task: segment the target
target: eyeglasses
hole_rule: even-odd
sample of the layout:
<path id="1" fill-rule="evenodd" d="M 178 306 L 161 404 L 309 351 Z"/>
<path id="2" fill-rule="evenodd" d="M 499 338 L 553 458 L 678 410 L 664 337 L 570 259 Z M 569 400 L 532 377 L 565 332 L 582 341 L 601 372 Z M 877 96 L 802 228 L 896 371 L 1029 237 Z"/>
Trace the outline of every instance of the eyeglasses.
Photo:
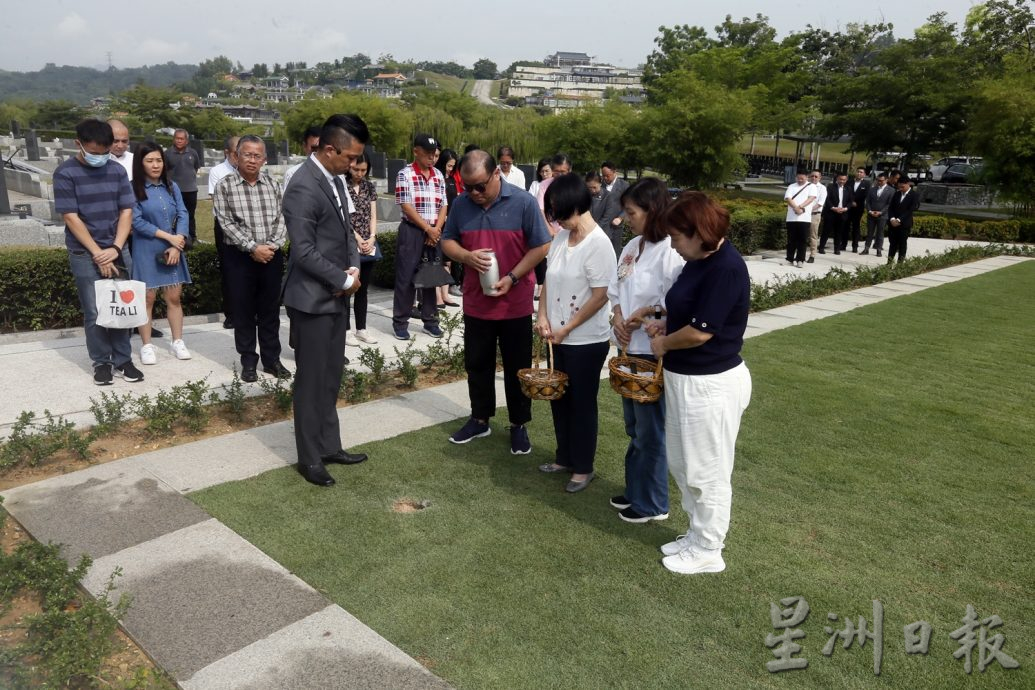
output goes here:
<path id="1" fill-rule="evenodd" d="M 242 153 L 238 154 L 238 158 L 246 160 L 261 160 L 265 159 L 265 155 L 258 153 Z"/>
<path id="2" fill-rule="evenodd" d="M 476 184 L 465 184 L 465 189 L 470 192 L 474 192 L 480 194 L 484 194 L 486 191 L 488 186 L 492 180 L 492 174 L 483 182 Z"/>

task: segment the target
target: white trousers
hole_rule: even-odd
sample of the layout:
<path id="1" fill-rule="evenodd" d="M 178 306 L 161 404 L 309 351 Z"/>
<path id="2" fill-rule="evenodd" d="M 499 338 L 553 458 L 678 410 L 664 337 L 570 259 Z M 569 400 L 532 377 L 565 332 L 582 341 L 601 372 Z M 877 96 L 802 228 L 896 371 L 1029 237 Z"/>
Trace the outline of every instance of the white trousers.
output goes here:
<path id="1" fill-rule="evenodd" d="M 729 525 L 732 494 L 731 479 L 734 461 L 734 451 L 742 414 L 749 404 L 752 388 L 750 373 L 745 364 L 741 364 L 728 371 L 713 375 L 680 375 L 665 370 L 666 441 L 669 469 L 682 494 L 682 505 L 690 519 L 690 528 L 700 546 L 707 549 L 722 549 Z"/>

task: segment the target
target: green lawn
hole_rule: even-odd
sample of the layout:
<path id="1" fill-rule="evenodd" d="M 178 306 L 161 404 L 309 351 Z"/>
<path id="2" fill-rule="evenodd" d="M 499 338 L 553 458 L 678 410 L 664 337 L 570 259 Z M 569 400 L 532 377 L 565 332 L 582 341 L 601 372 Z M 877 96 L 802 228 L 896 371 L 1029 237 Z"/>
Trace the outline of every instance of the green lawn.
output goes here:
<path id="1" fill-rule="evenodd" d="M 502 415 L 491 437 L 458 448 L 445 441 L 453 423 L 365 446 L 373 460 L 361 466 L 331 469 L 340 482 L 333 490 L 316 490 L 287 468 L 193 494 L 197 503 L 448 681 L 463 688 L 885 687 L 908 688 L 1029 688 L 1035 686 L 1035 483 L 1033 473 L 1035 422 L 1035 262 L 1028 263 L 749 340 L 744 352 L 754 379 L 754 400 L 743 420 L 734 479 L 734 509 L 723 574 L 681 577 L 662 569 L 656 547 L 685 529 L 685 516 L 675 506 L 668 522 L 639 526 L 620 522 L 606 500 L 622 490 L 625 440 L 617 395 L 602 389 L 598 478 L 585 493 L 565 495 L 560 477 L 537 473 L 534 466 L 551 458 L 552 433 L 547 405 L 536 405 L 531 457 L 509 456 Z M 991 665 L 968 678 L 949 633 L 960 627 L 969 603 L 981 618 L 1001 616 L 1006 652 L 1022 664 L 1015 672 Z M 766 669 L 770 603 L 796 594 L 807 598 L 812 612 L 800 627 L 807 670 L 770 675 Z M 872 642 L 823 656 L 828 612 L 871 623 L 872 599 L 884 603 L 883 665 L 880 679 L 873 676 Z M 905 655 L 902 627 L 920 619 L 933 625 L 929 655 Z M 431 501 L 429 509 L 415 514 L 393 514 L 389 506 L 400 497 Z"/>

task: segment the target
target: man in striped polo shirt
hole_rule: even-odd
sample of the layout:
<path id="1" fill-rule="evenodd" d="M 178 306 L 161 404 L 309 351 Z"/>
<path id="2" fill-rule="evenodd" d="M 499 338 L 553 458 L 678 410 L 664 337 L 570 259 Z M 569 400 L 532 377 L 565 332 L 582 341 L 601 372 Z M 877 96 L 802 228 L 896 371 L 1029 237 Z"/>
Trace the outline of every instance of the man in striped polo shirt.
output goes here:
<path id="1" fill-rule="evenodd" d="M 413 161 L 399 172 L 396 182 L 396 204 L 400 206 L 402 220 L 398 229 L 395 262 L 396 269 L 393 306 L 393 329 L 396 339 L 409 340 L 408 323 L 416 289 L 413 285 L 413 280 L 426 248 L 437 249 L 446 216 L 447 203 L 444 176 L 434 166 L 439 143 L 428 134 L 418 134 L 414 139 Z M 420 290 L 421 314 L 425 333 L 435 338 L 442 336 L 437 313 L 435 287 Z"/>
<path id="2" fill-rule="evenodd" d="M 535 198 L 502 179 L 497 163 L 487 151 L 476 150 L 465 154 L 459 165 L 466 192 L 456 198 L 443 233 L 443 250 L 447 256 L 472 268 L 464 273 L 463 301 L 465 359 L 472 413 L 467 423 L 450 437 L 451 442 L 461 444 L 490 434 L 489 420 L 496 410 L 495 385 L 497 344 L 502 357 L 512 454 L 528 454 L 531 448 L 525 424 L 531 420 L 531 400 L 522 394 L 516 371 L 531 366 L 534 267 L 545 258 L 550 246 L 551 236 Z M 481 290 L 479 274 L 490 268 L 491 261 L 485 250 L 494 251 L 498 263 L 500 279 L 495 285 L 495 294 L 487 295 Z"/>
<path id="3" fill-rule="evenodd" d="M 83 314 L 86 346 L 93 365 L 95 385 L 112 385 L 114 373 L 129 382 L 141 381 L 144 375 L 133 365 L 130 341 L 131 329 L 108 329 L 96 325 L 97 311 L 94 283 L 99 279 L 117 277 L 129 278 L 129 255 L 121 253 L 130 234 L 135 197 L 127 176 L 120 164 L 110 159 L 110 151 L 115 137 L 109 123 L 87 118 L 76 126 L 77 155 L 59 164 L 53 175 L 55 209 L 65 220 L 65 239 L 71 271 L 74 277 Z"/>

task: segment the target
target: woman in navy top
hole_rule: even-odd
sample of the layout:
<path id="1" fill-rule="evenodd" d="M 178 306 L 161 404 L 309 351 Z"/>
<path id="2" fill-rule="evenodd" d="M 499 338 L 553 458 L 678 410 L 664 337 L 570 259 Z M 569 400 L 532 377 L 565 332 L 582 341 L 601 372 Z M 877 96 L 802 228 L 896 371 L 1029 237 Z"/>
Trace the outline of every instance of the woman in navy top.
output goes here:
<path id="1" fill-rule="evenodd" d="M 651 347 L 656 357 L 664 357 L 666 450 L 670 472 L 682 492 L 682 505 L 691 520 L 687 533 L 661 547 L 663 565 L 671 571 L 684 574 L 719 572 L 726 568 L 721 554 L 729 524 L 732 493 L 731 482 L 735 444 L 742 415 L 751 397 L 751 376 L 740 355 L 750 305 L 750 285 L 745 261 L 725 237 L 729 226 L 729 212 L 702 192 L 685 192 L 660 215 L 659 222 L 669 233 L 673 247 L 688 263 L 666 296 L 666 321 L 650 326 Z"/>
<path id="2" fill-rule="evenodd" d="M 182 339 L 183 319 L 181 296 L 183 284 L 191 282 L 185 255 L 186 237 L 189 233 L 188 216 L 179 188 L 169 180 L 161 145 L 145 141 L 135 152 L 132 184 L 137 201 L 133 211 L 132 232 L 132 277 L 145 283 L 147 288 L 146 299 L 149 322 L 139 329 L 143 344 L 141 348 L 141 362 L 146 365 L 157 364 L 157 354 L 151 342 L 151 320 L 157 289 L 162 289 L 168 319 L 172 333 L 171 351 L 179 359 L 184 360 L 192 358 Z"/>

